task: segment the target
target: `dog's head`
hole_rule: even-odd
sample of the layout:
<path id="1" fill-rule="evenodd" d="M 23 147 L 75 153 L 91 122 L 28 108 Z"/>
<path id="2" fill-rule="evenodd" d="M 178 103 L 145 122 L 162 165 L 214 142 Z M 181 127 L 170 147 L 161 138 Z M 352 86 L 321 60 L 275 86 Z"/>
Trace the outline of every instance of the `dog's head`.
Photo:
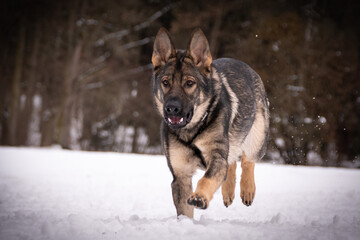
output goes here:
<path id="1" fill-rule="evenodd" d="M 207 113 L 206 109 L 209 103 L 209 96 L 212 88 L 210 75 L 212 59 L 207 39 L 200 29 L 196 29 L 193 33 L 190 42 L 186 51 L 176 49 L 172 41 L 168 32 L 165 28 L 161 28 L 158 33 L 155 40 L 152 58 L 152 62 L 154 67 L 153 78 L 154 103 L 160 114 L 168 126 L 173 129 L 185 128 L 193 125 L 202 120 Z"/>

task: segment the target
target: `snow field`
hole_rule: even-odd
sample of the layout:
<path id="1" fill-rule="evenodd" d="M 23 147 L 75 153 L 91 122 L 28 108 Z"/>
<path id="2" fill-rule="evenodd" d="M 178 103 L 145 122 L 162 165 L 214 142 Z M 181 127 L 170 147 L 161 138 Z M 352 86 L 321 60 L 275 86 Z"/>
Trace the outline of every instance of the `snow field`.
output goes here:
<path id="1" fill-rule="evenodd" d="M 16 148 L 0 147 L 0 240 L 23 239 L 248 239 L 360 239 L 360 170 L 312 167 L 296 167 L 258 163 L 255 168 L 255 177 L 257 189 L 254 205 L 248 208 L 242 204 L 239 195 L 239 178 L 242 169 L 238 163 L 236 194 L 233 204 L 228 208 L 223 205 L 221 191 L 217 191 L 207 210 L 195 210 L 194 220 L 184 217 L 176 218 L 176 212 L 172 200 L 170 185 L 172 178 L 164 156 L 137 155 L 113 153 L 69 151 L 56 149 Z M 193 180 L 194 187 L 204 172 L 199 171 Z"/>

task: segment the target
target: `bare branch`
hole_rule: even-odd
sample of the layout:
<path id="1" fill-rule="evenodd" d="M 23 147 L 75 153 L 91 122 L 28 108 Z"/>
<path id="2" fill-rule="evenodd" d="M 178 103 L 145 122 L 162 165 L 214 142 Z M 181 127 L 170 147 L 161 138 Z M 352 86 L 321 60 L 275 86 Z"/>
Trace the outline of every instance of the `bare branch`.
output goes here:
<path id="1" fill-rule="evenodd" d="M 96 46 L 101 46 L 107 41 L 110 39 L 117 38 L 119 40 L 123 39 L 122 38 L 130 33 L 130 30 L 126 29 L 124 30 L 123 30 L 116 32 L 105 35 L 103 38 L 98 39 L 95 43 Z"/>
<path id="2" fill-rule="evenodd" d="M 153 68 L 153 64 L 149 63 L 151 64 L 144 65 L 134 68 L 131 69 L 124 72 L 125 73 L 121 75 L 121 74 L 118 75 L 114 78 L 118 77 L 118 78 L 129 75 L 137 74 Z"/>
<path id="3" fill-rule="evenodd" d="M 111 114 L 107 117 L 100 121 L 93 124 L 91 128 L 91 131 L 93 135 L 96 135 L 98 131 L 98 129 L 103 127 L 107 124 L 113 121 L 115 121 L 116 118 L 121 115 L 121 111 L 118 111 L 118 112 Z"/>
<path id="4" fill-rule="evenodd" d="M 106 67 L 106 64 L 105 63 L 101 63 L 99 64 L 98 64 L 88 69 L 79 75 L 78 79 L 78 83 L 79 82 L 85 81 L 83 80 L 94 74 L 102 70 Z"/>
<path id="5" fill-rule="evenodd" d="M 150 24 L 163 15 L 170 10 L 175 6 L 175 4 L 171 4 L 167 6 L 153 14 L 149 19 L 144 22 L 135 26 L 134 29 L 136 31 L 138 31 L 144 28 L 149 26 Z"/>
<path id="6" fill-rule="evenodd" d="M 128 77 L 129 75 L 133 75 L 138 74 L 144 72 L 153 68 L 153 66 L 150 62 L 150 64 L 144 65 L 127 70 L 122 72 L 111 78 L 108 78 L 102 81 L 89 83 L 85 86 L 84 87 L 83 89 L 87 90 L 91 90 L 96 89 L 103 87 L 106 83 L 112 82 L 124 77 Z"/>
<path id="7" fill-rule="evenodd" d="M 147 27 L 153 22 L 157 19 L 162 16 L 169 11 L 174 7 L 178 4 L 177 3 L 173 3 L 166 6 L 152 15 L 145 21 L 139 24 L 134 26 L 132 30 L 134 31 L 138 31 Z M 127 29 L 125 29 L 117 32 L 111 33 L 110 33 L 99 39 L 95 42 L 96 47 L 97 46 L 101 46 L 107 41 L 111 39 L 116 38 L 120 40 L 125 36 L 129 34 L 130 34 L 131 30 Z"/>
<path id="8" fill-rule="evenodd" d="M 120 52 L 121 51 L 125 50 L 139 46 L 144 45 L 152 41 L 154 41 L 155 37 L 149 37 L 136 41 L 128 43 L 119 47 Z"/>

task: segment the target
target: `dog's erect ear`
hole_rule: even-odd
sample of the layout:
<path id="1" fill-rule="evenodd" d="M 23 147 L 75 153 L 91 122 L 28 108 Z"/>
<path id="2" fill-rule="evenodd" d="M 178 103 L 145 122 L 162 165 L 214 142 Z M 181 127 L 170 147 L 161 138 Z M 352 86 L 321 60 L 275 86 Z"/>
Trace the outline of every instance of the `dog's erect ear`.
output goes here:
<path id="1" fill-rule="evenodd" d="M 212 70 L 211 69 L 212 57 L 211 55 L 208 41 L 206 37 L 200 28 L 199 28 L 193 31 L 189 46 L 187 50 L 187 55 L 191 57 L 194 63 L 197 67 L 203 67 L 208 71 Z"/>
<path id="2" fill-rule="evenodd" d="M 170 57 L 172 57 L 176 55 L 176 50 L 168 32 L 164 27 L 160 28 L 157 34 L 154 44 L 152 58 L 152 62 L 155 68 L 159 67 L 163 65 L 168 61 Z"/>

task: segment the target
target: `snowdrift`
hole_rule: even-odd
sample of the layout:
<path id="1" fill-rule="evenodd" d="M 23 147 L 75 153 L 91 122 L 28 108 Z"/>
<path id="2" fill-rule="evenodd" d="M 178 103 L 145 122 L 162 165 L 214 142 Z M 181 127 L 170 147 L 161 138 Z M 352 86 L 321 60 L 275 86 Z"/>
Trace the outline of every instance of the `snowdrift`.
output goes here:
<path id="1" fill-rule="evenodd" d="M 135 155 L 114 153 L 69 151 L 57 149 L 8 148 L 0 147 L 0 239 L 8 240 L 15 239 L 194 239 L 348 239 L 358 239 L 360 235 L 360 170 L 312 167 L 295 167 L 260 163 L 256 165 L 255 172 L 257 191 L 253 206 L 247 207 L 242 204 L 239 195 L 239 179 L 241 168 L 237 168 L 237 179 L 236 196 L 233 204 L 228 209 L 223 205 L 221 191 L 217 191 L 207 211 L 195 210 L 194 220 L 183 217 L 178 219 L 172 201 L 170 184 L 172 179 L 164 156 Z M 194 178 L 194 186 L 203 173 L 199 171 Z"/>

